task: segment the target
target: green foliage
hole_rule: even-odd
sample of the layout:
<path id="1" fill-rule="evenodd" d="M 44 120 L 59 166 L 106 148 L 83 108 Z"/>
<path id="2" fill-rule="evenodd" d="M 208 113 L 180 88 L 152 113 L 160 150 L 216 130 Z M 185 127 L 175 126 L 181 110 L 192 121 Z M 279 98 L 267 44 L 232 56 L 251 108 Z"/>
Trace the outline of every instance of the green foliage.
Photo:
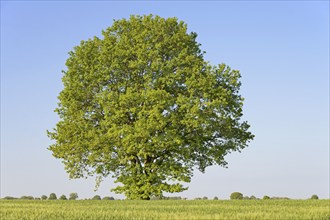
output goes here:
<path id="1" fill-rule="evenodd" d="M 288 200 L 291 198 L 285 197 L 272 197 L 269 199 L 276 200 Z"/>
<path id="2" fill-rule="evenodd" d="M 115 200 L 114 197 L 103 197 L 102 201 L 103 200 Z"/>
<path id="3" fill-rule="evenodd" d="M 32 196 L 21 196 L 20 199 L 25 200 L 34 200 L 34 197 Z"/>
<path id="4" fill-rule="evenodd" d="M 70 193 L 69 198 L 69 200 L 76 200 L 78 198 L 78 194 L 76 193 Z"/>
<path id="5" fill-rule="evenodd" d="M 61 195 L 59 199 L 60 200 L 67 200 L 66 196 L 65 195 Z"/>
<path id="6" fill-rule="evenodd" d="M 314 194 L 314 195 L 311 196 L 311 199 L 316 200 L 320 198 L 318 196 Z"/>
<path id="7" fill-rule="evenodd" d="M 251 200 L 256 200 L 257 199 L 254 195 L 250 196 L 249 200 L 250 199 Z"/>
<path id="8" fill-rule="evenodd" d="M 99 195 L 95 195 L 92 199 L 93 200 L 101 200 L 101 197 Z"/>
<path id="9" fill-rule="evenodd" d="M 271 198 L 269 196 L 265 195 L 263 198 L 263 200 L 269 200 Z"/>
<path id="10" fill-rule="evenodd" d="M 208 197 L 205 196 L 201 199 L 205 200 L 208 200 Z"/>
<path id="11" fill-rule="evenodd" d="M 218 200 L 220 199 L 216 196 L 212 199 L 214 200 Z"/>
<path id="12" fill-rule="evenodd" d="M 168 197 L 164 196 L 159 199 L 166 200 L 180 200 L 183 199 L 179 196 L 172 196 Z"/>
<path id="13" fill-rule="evenodd" d="M 56 200 L 57 198 L 57 197 L 55 193 L 51 193 L 48 198 L 48 200 Z"/>
<path id="14" fill-rule="evenodd" d="M 97 175 L 97 187 L 103 177 L 112 176 L 120 185 L 112 190 L 117 193 L 124 193 L 128 199 L 148 199 L 161 196 L 163 192 L 180 192 L 186 189 L 181 183 L 190 181 L 195 167 L 204 172 L 206 167 L 217 164 L 225 167 L 227 163 L 224 158 L 230 152 L 242 150 L 254 136 L 248 131 L 249 127 L 248 122 L 241 122 L 243 99 L 239 93 L 240 87 L 240 73 L 223 64 L 212 66 L 203 58 L 203 53 L 200 49 L 200 44 L 196 42 L 197 33 L 187 33 L 187 24 L 174 18 L 163 18 L 151 16 L 132 16 L 128 19 L 114 21 L 113 25 L 104 31 L 102 39 L 97 37 L 84 41 L 71 52 L 66 64 L 67 68 L 62 79 L 64 87 L 59 96 L 59 105 L 56 111 L 60 117 L 55 129 L 47 135 L 56 142 L 49 147 L 54 157 L 62 159 L 70 178 L 78 178 Z"/>
<path id="15" fill-rule="evenodd" d="M 41 200 L 47 200 L 47 196 L 46 195 L 42 195 L 41 198 Z"/>
<path id="16" fill-rule="evenodd" d="M 234 192 L 230 195 L 230 199 L 233 200 L 242 200 L 243 198 L 243 194 L 239 192 Z"/>
<path id="17" fill-rule="evenodd" d="M 169 197 L 165 196 L 162 196 L 158 197 L 152 197 L 149 199 L 154 200 L 182 200 L 183 198 L 179 196 L 171 196 Z"/>
<path id="18" fill-rule="evenodd" d="M 10 196 L 7 196 L 1 199 L 8 200 L 13 200 L 18 199 L 18 198 Z"/>

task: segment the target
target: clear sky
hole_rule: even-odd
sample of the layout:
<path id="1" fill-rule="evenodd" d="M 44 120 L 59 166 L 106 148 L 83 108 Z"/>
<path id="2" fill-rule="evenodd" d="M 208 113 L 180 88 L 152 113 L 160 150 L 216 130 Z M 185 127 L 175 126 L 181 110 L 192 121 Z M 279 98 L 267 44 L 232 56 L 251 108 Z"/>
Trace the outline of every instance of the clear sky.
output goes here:
<path id="1" fill-rule="evenodd" d="M 82 40 L 101 35 L 102 30 L 112 25 L 114 19 L 128 18 L 132 14 L 152 14 L 164 17 L 177 17 L 187 23 L 189 30 L 198 33 L 198 41 L 206 52 L 205 59 L 215 65 L 223 62 L 235 69 L 240 69 L 242 76 L 242 88 L 241 93 L 245 98 L 244 117 L 251 125 L 251 130 L 255 135 L 255 140 L 241 153 L 234 153 L 227 156 L 229 168 L 215 167 L 207 168 L 205 174 L 196 171 L 187 191 L 174 195 L 192 198 L 206 196 L 228 199 L 231 192 L 238 191 L 248 196 L 253 195 L 260 197 L 264 195 L 305 199 L 316 193 L 320 198 L 329 198 L 329 1 L 194 1 L 166 1 L 156 2 L 142 1 L 138 2 L 100 1 L 43 2 L 37 1 L 1 1 L 1 197 L 26 195 L 39 196 L 53 192 L 59 195 L 76 191 L 81 198 L 91 197 L 96 194 L 124 198 L 109 191 L 114 185 L 112 179 L 108 178 L 102 184 L 98 191 L 94 192 L 94 179 L 69 180 L 61 162 L 53 157 L 47 148 L 51 142 L 46 135 L 46 130 L 53 128 L 59 119 L 53 111 L 57 105 L 57 97 L 62 88 L 61 77 L 69 51 Z"/>

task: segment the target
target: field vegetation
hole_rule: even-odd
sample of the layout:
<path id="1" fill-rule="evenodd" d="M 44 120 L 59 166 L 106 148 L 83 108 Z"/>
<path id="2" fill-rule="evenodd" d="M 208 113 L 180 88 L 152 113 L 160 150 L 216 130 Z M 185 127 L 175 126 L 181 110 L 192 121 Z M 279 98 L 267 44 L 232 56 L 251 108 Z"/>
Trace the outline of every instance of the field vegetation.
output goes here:
<path id="1" fill-rule="evenodd" d="M 0 219 L 4 220 L 7 219 L 44 220 L 61 219 L 79 220 L 90 219 L 189 219 L 270 219 L 274 220 L 279 219 L 294 220 L 301 219 L 330 219 L 330 200 L 271 200 L 156 200 L 150 201 L 128 200 L 47 200 L 0 200 Z"/>

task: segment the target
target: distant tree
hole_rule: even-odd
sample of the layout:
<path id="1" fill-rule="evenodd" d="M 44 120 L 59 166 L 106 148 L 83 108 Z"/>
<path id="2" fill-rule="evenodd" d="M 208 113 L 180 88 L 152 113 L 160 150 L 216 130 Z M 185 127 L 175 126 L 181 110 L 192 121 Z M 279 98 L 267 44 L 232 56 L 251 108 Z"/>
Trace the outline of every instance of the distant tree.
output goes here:
<path id="1" fill-rule="evenodd" d="M 51 193 L 49 196 L 48 200 L 56 200 L 57 198 L 56 194 L 55 193 Z"/>
<path id="2" fill-rule="evenodd" d="M 101 200 L 101 197 L 99 195 L 95 195 L 92 199 L 93 200 Z"/>
<path id="3" fill-rule="evenodd" d="M 43 200 L 47 200 L 47 196 L 46 195 L 42 195 L 41 198 Z"/>
<path id="4" fill-rule="evenodd" d="M 202 200 L 202 198 L 198 197 L 193 200 Z"/>
<path id="5" fill-rule="evenodd" d="M 249 196 L 245 196 L 244 195 L 243 200 L 249 200 L 250 199 Z"/>
<path id="6" fill-rule="evenodd" d="M 251 200 L 256 200 L 257 199 L 254 195 L 250 196 L 249 200 L 250 199 Z"/>
<path id="7" fill-rule="evenodd" d="M 7 196 L 2 199 L 7 200 L 13 200 L 18 199 L 18 198 L 10 196 Z"/>
<path id="8" fill-rule="evenodd" d="M 33 199 L 37 200 L 41 200 L 41 198 L 40 197 L 36 197 Z"/>
<path id="9" fill-rule="evenodd" d="M 67 197 L 65 195 L 61 195 L 59 199 L 60 200 L 67 200 Z"/>
<path id="10" fill-rule="evenodd" d="M 70 193 L 69 200 L 76 200 L 78 198 L 78 194 L 76 193 Z"/>
<path id="11" fill-rule="evenodd" d="M 230 195 L 230 199 L 233 200 L 242 200 L 243 198 L 243 194 L 239 192 L 234 192 Z"/>
<path id="12" fill-rule="evenodd" d="M 218 200 L 218 197 L 216 196 L 212 199 L 214 200 Z"/>
<path id="13" fill-rule="evenodd" d="M 183 199 L 179 196 L 170 196 L 172 197 L 167 197 L 168 200 L 181 200 Z"/>
<path id="14" fill-rule="evenodd" d="M 114 197 L 111 197 L 107 196 L 102 199 L 103 200 L 115 200 Z"/>
<path id="15" fill-rule="evenodd" d="M 269 200 L 271 198 L 269 196 L 265 195 L 263 198 L 263 200 Z"/>
<path id="16" fill-rule="evenodd" d="M 320 198 L 318 196 L 314 194 L 314 195 L 311 196 L 311 199 L 316 200 Z"/>
<path id="17" fill-rule="evenodd" d="M 34 197 L 32 196 L 21 196 L 20 199 L 25 200 L 34 200 Z"/>
<path id="18" fill-rule="evenodd" d="M 57 111 L 60 119 L 53 131 L 47 133 L 54 142 L 49 148 L 53 156 L 62 160 L 71 178 L 80 178 L 92 175 L 103 177 L 112 176 L 119 185 L 111 191 L 125 194 L 127 198 L 148 200 L 165 192 L 180 192 L 187 189 L 182 183 L 191 181 L 195 169 L 205 172 L 206 167 L 214 165 L 226 166 L 225 155 L 246 148 L 254 136 L 249 131 L 249 123 L 241 120 L 243 115 L 243 98 L 240 94 L 240 72 L 232 69 L 224 64 L 212 65 L 203 58 L 204 54 L 197 40 L 197 33 L 189 32 L 186 24 L 176 18 L 164 18 L 151 16 L 132 16 L 128 19 L 117 20 L 102 33 L 102 38 L 97 37 L 84 41 L 70 52 L 66 63 L 67 67 L 62 79 L 64 87 L 60 93 Z"/>
<path id="19" fill-rule="evenodd" d="M 205 200 L 208 200 L 208 197 L 205 196 L 201 199 Z"/>
<path id="20" fill-rule="evenodd" d="M 288 200 L 291 198 L 285 197 L 272 197 L 269 199 L 276 200 Z"/>

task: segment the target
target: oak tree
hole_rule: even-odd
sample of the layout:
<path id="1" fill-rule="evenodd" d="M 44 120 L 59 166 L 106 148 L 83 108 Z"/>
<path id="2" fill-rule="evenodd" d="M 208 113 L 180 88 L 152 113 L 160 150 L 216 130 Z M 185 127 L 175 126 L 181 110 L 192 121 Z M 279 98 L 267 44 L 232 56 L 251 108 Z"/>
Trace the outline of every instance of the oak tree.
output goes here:
<path id="1" fill-rule="evenodd" d="M 102 177 L 112 176 L 119 185 L 112 190 L 117 193 L 124 193 L 128 199 L 149 199 L 154 196 L 161 197 L 163 192 L 180 192 L 186 189 L 181 183 L 191 181 L 194 168 L 204 172 L 206 167 L 213 165 L 226 166 L 225 155 L 233 151 L 239 151 L 247 146 L 248 142 L 254 138 L 248 130 L 249 126 L 247 122 L 241 120 L 242 115 L 243 97 L 239 94 L 240 86 L 240 72 L 222 64 L 214 66 L 205 61 L 199 44 L 196 40 L 197 34 L 193 32 L 189 33 L 186 24 L 176 18 L 164 18 L 151 15 L 147 16 L 132 16 L 128 19 L 115 20 L 113 25 L 102 32 L 103 36 L 83 41 L 70 52 L 66 64 L 67 68 L 62 79 L 64 87 L 59 96 L 59 103 L 56 111 L 60 117 L 55 129 L 47 134 L 55 142 L 49 147 L 54 157 L 62 159 L 66 170 L 72 179 L 90 176 L 98 176 L 100 181 Z"/>

